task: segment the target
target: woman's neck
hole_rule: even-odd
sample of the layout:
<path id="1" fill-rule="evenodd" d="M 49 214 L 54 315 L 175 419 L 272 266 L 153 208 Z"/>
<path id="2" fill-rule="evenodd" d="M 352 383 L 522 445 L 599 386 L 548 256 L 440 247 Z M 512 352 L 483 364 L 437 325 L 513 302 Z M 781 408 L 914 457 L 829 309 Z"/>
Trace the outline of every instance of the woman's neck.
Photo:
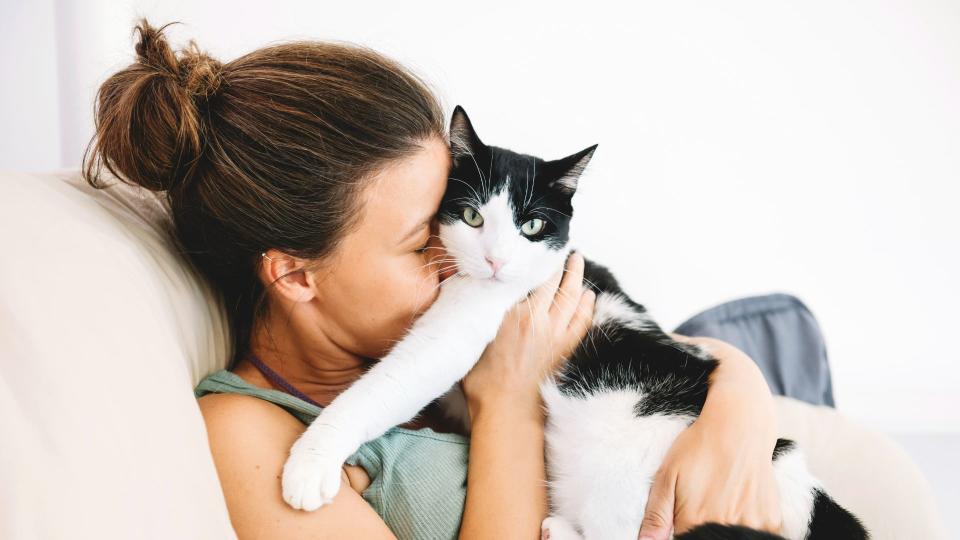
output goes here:
<path id="1" fill-rule="evenodd" d="M 273 325 L 268 333 L 262 324 L 251 336 L 250 351 L 271 370 L 312 400 L 322 406 L 326 406 L 365 372 L 371 361 L 343 349 L 324 336 L 315 334 L 316 342 L 300 343 L 288 325 Z M 252 384 L 262 387 L 283 390 L 270 380 L 252 363 L 243 358 L 232 371 Z"/>
<path id="2" fill-rule="evenodd" d="M 349 352 L 335 345 L 332 340 L 324 339 L 314 343 L 299 343 L 291 332 L 285 331 L 288 325 L 274 325 L 269 332 L 262 329 L 255 331 L 252 336 L 250 349 L 267 367 L 319 405 L 326 406 L 366 372 L 374 361 Z M 455 432 L 464 434 L 461 427 L 445 416 L 435 401 L 429 405 L 414 419 L 402 426 L 412 429 L 430 428 L 438 432 Z M 239 362 L 232 371 L 249 383 L 259 387 L 285 391 L 269 379 L 252 363 L 244 359 Z"/>

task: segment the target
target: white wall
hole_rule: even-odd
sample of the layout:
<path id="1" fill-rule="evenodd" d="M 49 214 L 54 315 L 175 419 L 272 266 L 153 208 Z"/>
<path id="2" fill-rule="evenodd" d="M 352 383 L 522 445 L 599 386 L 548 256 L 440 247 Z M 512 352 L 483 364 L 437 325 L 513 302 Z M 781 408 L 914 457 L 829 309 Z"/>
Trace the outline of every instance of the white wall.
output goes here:
<path id="1" fill-rule="evenodd" d="M 0 120 L 4 128 L 0 132 L 0 170 L 42 170 L 58 166 L 60 162 L 60 131 L 56 39 L 53 0 L 38 0 L 32 3 L 7 0 L 0 0 L 0 72 L 2 79 L 0 86 Z"/>
<path id="2" fill-rule="evenodd" d="M 133 58 L 131 31 L 136 14 L 145 14 L 156 24 L 181 20 L 169 33 L 178 42 L 190 37 L 224 61 L 268 42 L 291 38 L 342 39 L 368 44 L 400 59 L 434 82 L 449 109 L 463 103 L 485 141 L 554 159 L 598 142 L 600 147 L 576 201 L 586 254 L 616 269 L 629 290 L 670 329 L 702 308 L 739 296 L 781 291 L 799 295 L 819 319 L 828 341 L 839 409 L 863 422 L 889 430 L 960 430 L 960 349 L 957 345 L 960 258 L 958 254 L 960 157 L 960 3 L 946 0 L 859 0 L 650 2 L 569 4 L 489 3 L 460 8 L 448 2 L 203 3 L 179 1 L 4 3 L 2 113 L 8 127 L 0 137 L 0 169 L 43 169 L 77 164 L 91 131 L 91 106 L 97 83 Z"/>

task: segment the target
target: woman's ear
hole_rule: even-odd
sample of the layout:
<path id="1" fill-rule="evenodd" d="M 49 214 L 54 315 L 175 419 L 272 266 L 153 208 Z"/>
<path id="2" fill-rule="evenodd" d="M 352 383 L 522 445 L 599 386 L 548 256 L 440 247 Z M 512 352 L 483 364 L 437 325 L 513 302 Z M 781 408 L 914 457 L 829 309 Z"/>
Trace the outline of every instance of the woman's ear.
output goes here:
<path id="1" fill-rule="evenodd" d="M 313 273 L 305 270 L 306 260 L 291 256 L 275 249 L 271 249 L 261 254 L 260 277 L 265 287 L 271 288 L 291 302 L 307 302 L 317 296 L 316 282 Z"/>

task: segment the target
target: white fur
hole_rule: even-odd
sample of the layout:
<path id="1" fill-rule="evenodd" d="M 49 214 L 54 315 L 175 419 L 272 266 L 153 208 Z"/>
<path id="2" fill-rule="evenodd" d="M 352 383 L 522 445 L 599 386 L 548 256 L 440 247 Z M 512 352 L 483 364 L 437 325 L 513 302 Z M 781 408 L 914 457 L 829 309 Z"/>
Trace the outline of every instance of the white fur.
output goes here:
<path id="1" fill-rule="evenodd" d="M 543 528 L 549 531 L 551 540 L 586 539 L 636 539 L 653 478 L 666 453 L 678 435 L 694 420 L 691 416 L 656 415 L 636 417 L 633 408 L 642 396 L 639 392 L 626 390 L 602 391 L 583 398 L 562 395 L 553 381 L 549 381 L 540 386 L 548 415 L 546 439 L 551 508 L 551 516 L 544 521 Z M 813 488 L 819 484 L 806 469 L 802 455 L 795 449 L 781 455 L 774 465 L 780 492 L 784 537 L 800 540 L 806 536 L 813 503 Z"/>
<path id="2" fill-rule="evenodd" d="M 625 327 L 638 331 L 646 328 L 655 326 L 655 324 L 645 312 L 638 312 L 625 301 L 622 295 L 603 292 L 599 295 L 595 302 L 593 325 L 597 326 L 607 322 L 614 321 Z"/>
<path id="3" fill-rule="evenodd" d="M 570 248 L 559 250 L 550 249 L 545 242 L 532 242 L 522 235 L 513 220 L 513 209 L 508 193 L 505 189 L 492 197 L 477 210 L 483 218 L 483 226 L 475 228 L 461 221 L 441 227 L 441 239 L 448 252 L 456 257 L 459 270 L 477 278 L 486 279 L 493 277 L 493 272 L 484 257 L 489 257 L 504 262 L 495 277 L 498 281 L 519 283 L 531 288 L 543 282 L 561 268 Z"/>
<path id="4" fill-rule="evenodd" d="M 691 421 L 688 417 L 659 415 L 637 418 L 633 409 L 641 396 L 638 392 L 623 390 L 600 392 L 585 398 L 563 396 L 553 382 L 546 382 L 541 388 L 548 415 L 546 430 L 547 455 L 552 515 L 560 517 L 586 537 L 607 539 L 636 538 L 642 518 L 651 481 L 670 444 Z"/>
<path id="5" fill-rule="evenodd" d="M 803 454 L 799 448 L 795 447 L 793 449 L 780 455 L 774 464 L 774 473 L 778 483 L 781 507 L 783 536 L 789 539 L 803 539 L 807 535 L 814 502 L 814 488 L 819 488 L 822 484 L 808 471 Z"/>

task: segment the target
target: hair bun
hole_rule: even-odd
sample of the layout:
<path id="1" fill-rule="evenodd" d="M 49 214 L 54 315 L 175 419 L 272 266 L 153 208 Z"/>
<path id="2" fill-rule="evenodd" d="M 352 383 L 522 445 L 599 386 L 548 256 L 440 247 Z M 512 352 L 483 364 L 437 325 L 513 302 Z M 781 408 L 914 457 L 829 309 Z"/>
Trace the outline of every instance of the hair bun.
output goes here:
<path id="1" fill-rule="evenodd" d="M 203 166 L 202 155 L 206 116 L 200 112 L 202 107 L 221 88 L 223 67 L 221 63 L 202 52 L 192 40 L 177 56 L 162 33 L 171 23 L 155 28 L 142 18 L 133 30 L 139 35 L 135 43 L 137 62 L 111 76 L 99 89 L 95 115 L 96 133 L 84 157 L 88 180 L 97 176 L 102 165 L 119 178 L 155 191 L 179 190 L 189 184 L 197 169 Z"/>
<path id="2" fill-rule="evenodd" d="M 179 66 L 179 74 L 181 82 L 187 93 L 195 98 L 208 99 L 215 94 L 221 85 L 222 75 L 222 64 L 218 61 L 201 51 L 193 40 L 190 40 L 187 48 L 183 51 Z"/>
<path id="3" fill-rule="evenodd" d="M 209 99 L 220 87 L 222 74 L 222 64 L 199 49 L 195 41 L 191 39 L 186 48 L 182 49 L 178 59 L 162 32 L 175 21 L 156 28 L 152 27 L 144 18 L 134 29 L 140 35 L 135 48 L 140 64 L 156 70 L 168 76 L 175 77 L 188 94 L 195 98 Z"/>

